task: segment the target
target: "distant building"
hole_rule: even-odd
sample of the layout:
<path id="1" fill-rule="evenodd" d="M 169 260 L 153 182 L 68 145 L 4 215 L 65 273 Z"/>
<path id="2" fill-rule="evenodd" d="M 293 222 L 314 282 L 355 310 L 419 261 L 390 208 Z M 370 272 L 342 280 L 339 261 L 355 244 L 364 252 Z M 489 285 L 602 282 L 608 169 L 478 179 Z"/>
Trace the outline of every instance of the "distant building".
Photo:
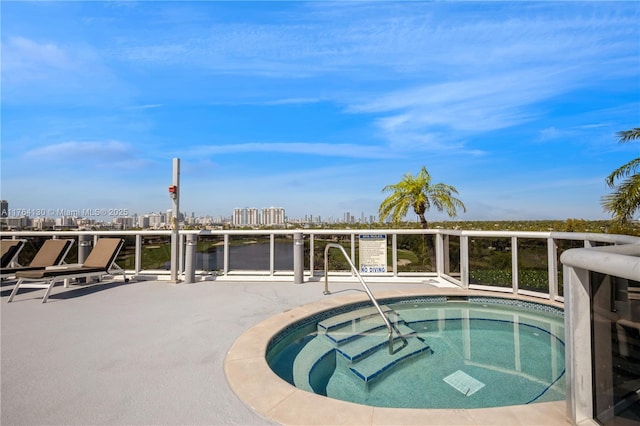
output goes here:
<path id="1" fill-rule="evenodd" d="M 233 212 L 232 222 L 233 226 L 256 226 L 260 224 L 260 220 L 257 208 L 251 208 L 248 207 L 244 208 L 235 208 Z"/>
<path id="2" fill-rule="evenodd" d="M 150 219 L 149 215 L 141 215 L 137 217 L 137 226 L 140 228 L 145 229 L 150 227 Z"/>
<path id="3" fill-rule="evenodd" d="M 161 228 L 166 222 L 166 217 L 164 214 L 160 213 L 151 213 L 149 216 L 149 227 L 155 229 Z"/>
<path id="4" fill-rule="evenodd" d="M 284 225 L 285 221 L 285 212 L 284 208 L 276 207 L 271 207 L 267 208 L 262 208 L 262 219 L 261 224 L 265 226 L 273 226 Z"/>
<path id="5" fill-rule="evenodd" d="M 116 226 L 117 229 L 129 229 L 133 227 L 133 218 L 129 217 L 114 217 L 113 222 Z"/>
<path id="6" fill-rule="evenodd" d="M 232 225 L 235 226 L 243 226 L 246 222 L 246 209 L 236 208 L 233 211 L 232 221 Z"/>
<path id="7" fill-rule="evenodd" d="M 53 229 L 55 225 L 55 220 L 51 218 L 41 217 L 37 218 L 32 219 L 32 227 L 36 229 L 41 230 Z"/>
<path id="8" fill-rule="evenodd" d="M 7 200 L 0 200 L 0 217 L 5 218 L 9 217 L 9 205 Z"/>
<path id="9" fill-rule="evenodd" d="M 8 228 L 13 229 L 23 229 L 28 227 L 31 225 L 31 221 L 28 216 L 22 216 L 18 217 L 11 217 L 3 218 L 3 222 L 7 225 Z"/>

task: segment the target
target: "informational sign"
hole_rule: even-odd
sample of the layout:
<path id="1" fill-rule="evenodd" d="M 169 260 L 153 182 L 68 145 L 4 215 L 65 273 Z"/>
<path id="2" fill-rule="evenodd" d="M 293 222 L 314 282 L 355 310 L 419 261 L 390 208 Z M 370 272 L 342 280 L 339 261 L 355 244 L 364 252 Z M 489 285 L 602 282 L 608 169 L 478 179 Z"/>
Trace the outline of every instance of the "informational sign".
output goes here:
<path id="1" fill-rule="evenodd" d="M 386 235 L 359 235 L 359 271 L 361 274 L 374 273 L 387 273 L 387 239 Z"/>

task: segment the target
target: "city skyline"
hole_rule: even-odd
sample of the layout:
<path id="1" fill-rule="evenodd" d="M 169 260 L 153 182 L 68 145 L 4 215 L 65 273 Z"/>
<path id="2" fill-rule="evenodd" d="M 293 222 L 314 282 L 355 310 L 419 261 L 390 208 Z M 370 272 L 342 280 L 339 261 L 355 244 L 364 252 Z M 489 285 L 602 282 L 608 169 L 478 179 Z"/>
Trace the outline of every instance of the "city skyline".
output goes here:
<path id="1" fill-rule="evenodd" d="M 435 181 L 455 186 L 468 210 L 458 220 L 608 219 L 599 199 L 611 191 L 604 182 L 609 173 L 638 155 L 637 145 L 617 143 L 616 132 L 640 126 L 640 4 L 636 2 L 186 2 L 51 2 L 2 2 L 1 25 L 2 152 L 0 198 L 9 200 L 14 209 L 41 210 L 148 211 L 169 209 L 172 158 L 181 158 L 181 210 L 215 216 L 228 215 L 237 206 L 284 206 L 289 217 L 339 217 L 347 211 L 376 215 L 383 197 L 382 188 L 426 166 Z M 430 210 L 428 220 L 449 220 L 445 214 Z"/>
<path id="2" fill-rule="evenodd" d="M 83 226 L 90 227 L 94 225 L 120 225 L 123 229 L 132 227 L 157 229 L 169 227 L 173 210 L 169 209 L 164 211 L 130 212 L 124 209 L 110 216 L 107 209 L 53 210 L 12 208 L 8 200 L 0 200 L 0 221 L 10 229 L 32 228 L 41 229 L 56 227 Z M 229 225 L 235 227 L 265 227 L 301 224 L 365 223 L 372 223 L 377 221 L 377 217 L 373 215 L 366 215 L 362 211 L 358 217 L 347 211 L 341 215 L 325 217 L 311 213 L 306 214 L 302 217 L 291 217 L 286 214 L 284 208 L 271 206 L 259 209 L 252 207 L 234 208 L 232 214 L 215 216 L 208 215 L 196 216 L 195 212 L 180 211 L 179 222 L 185 226 L 194 225 Z"/>

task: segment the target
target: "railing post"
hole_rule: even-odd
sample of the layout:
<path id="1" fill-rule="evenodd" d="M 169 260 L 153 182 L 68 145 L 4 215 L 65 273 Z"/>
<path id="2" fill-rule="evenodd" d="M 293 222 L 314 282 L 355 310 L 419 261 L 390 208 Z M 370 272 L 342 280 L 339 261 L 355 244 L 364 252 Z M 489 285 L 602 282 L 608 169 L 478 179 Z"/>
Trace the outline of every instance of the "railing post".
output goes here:
<path id="1" fill-rule="evenodd" d="M 186 237 L 185 269 L 184 278 L 184 283 L 193 283 L 195 280 L 196 258 L 197 246 L 197 235 L 193 234 L 187 234 Z"/>
<path id="2" fill-rule="evenodd" d="M 469 237 L 466 235 L 460 235 L 460 262 L 461 282 L 464 289 L 469 289 Z"/>
<path id="3" fill-rule="evenodd" d="M 91 250 L 91 235 L 82 234 L 78 236 L 78 263 L 82 264 L 85 260 L 89 254 Z"/>
<path id="4" fill-rule="evenodd" d="M 436 238 L 436 272 L 438 276 L 442 276 L 444 272 L 444 248 L 443 235 L 440 233 L 435 234 Z"/>
<path id="5" fill-rule="evenodd" d="M 227 275 L 229 271 L 229 234 L 224 234 L 224 241 L 223 268 L 223 275 Z"/>
<path id="6" fill-rule="evenodd" d="M 142 254 L 142 235 L 138 234 L 136 235 L 135 248 L 135 263 L 134 267 L 136 277 L 140 272 L 142 268 L 141 262 Z"/>
<path id="7" fill-rule="evenodd" d="M 448 235 L 443 235 L 443 272 L 445 275 L 449 275 L 451 271 L 450 260 L 450 235 L 446 234 Z"/>
<path id="8" fill-rule="evenodd" d="M 352 233 L 351 236 L 351 256 L 350 258 L 351 262 L 355 263 L 355 252 L 356 254 L 355 248 L 356 244 L 355 233 Z M 352 269 L 352 276 L 356 274 L 354 272 Z"/>
<path id="9" fill-rule="evenodd" d="M 181 233 L 179 236 L 179 261 L 178 274 L 180 275 L 184 275 L 185 269 L 185 235 Z"/>
<path id="10" fill-rule="evenodd" d="M 275 234 L 271 233 L 273 234 L 270 234 L 270 246 L 269 253 L 270 271 L 269 269 L 270 276 L 274 276 L 275 266 Z"/>
<path id="11" fill-rule="evenodd" d="M 294 284 L 303 284 L 304 266 L 304 245 L 303 234 L 299 232 L 295 232 L 293 236 L 293 245 L 294 243 L 293 252 L 294 274 Z"/>
<path id="12" fill-rule="evenodd" d="M 549 293 L 549 297 L 553 302 L 558 294 L 558 267 L 557 246 L 553 238 L 548 238 L 547 241 L 548 263 L 548 271 Z"/>
<path id="13" fill-rule="evenodd" d="M 519 287 L 519 283 L 518 260 L 518 240 L 516 236 L 511 237 L 512 271 L 512 284 L 513 294 L 517 295 Z"/>
<path id="14" fill-rule="evenodd" d="M 310 277 L 313 278 L 314 276 L 314 267 L 315 269 L 314 260 L 314 234 L 309 234 L 310 257 L 309 259 L 310 269 Z"/>
<path id="15" fill-rule="evenodd" d="M 392 258 L 393 272 L 393 276 L 396 277 L 398 276 L 398 262 L 397 241 L 397 233 L 393 233 L 392 236 Z"/>

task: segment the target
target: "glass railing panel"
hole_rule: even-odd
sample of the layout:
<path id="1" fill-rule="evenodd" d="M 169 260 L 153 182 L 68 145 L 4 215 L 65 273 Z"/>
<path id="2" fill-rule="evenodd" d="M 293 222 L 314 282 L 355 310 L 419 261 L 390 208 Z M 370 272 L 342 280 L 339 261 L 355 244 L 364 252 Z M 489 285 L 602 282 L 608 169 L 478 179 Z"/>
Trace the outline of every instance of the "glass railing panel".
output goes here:
<path id="1" fill-rule="evenodd" d="M 141 270 L 170 270 L 171 262 L 171 241 L 170 236 L 162 235 L 145 235 L 141 237 Z M 118 265 L 124 269 L 131 270 L 135 269 L 135 236 L 127 236 L 125 239 L 125 249 L 121 252 L 124 256 L 122 259 L 117 261 Z"/>
<path id="2" fill-rule="evenodd" d="M 196 270 L 201 270 L 211 272 L 216 272 L 224 270 L 224 235 L 206 235 L 204 236 L 199 236 L 198 239 L 196 253 Z"/>
<path id="3" fill-rule="evenodd" d="M 569 249 L 578 248 L 584 248 L 584 240 L 555 240 L 557 247 L 557 255 L 556 259 L 558 280 L 558 296 L 564 297 L 563 265 L 560 261 L 560 257 L 563 252 Z"/>
<path id="4" fill-rule="evenodd" d="M 115 262 L 118 266 L 125 270 L 130 269 L 134 269 L 135 259 L 135 236 L 123 236 L 124 241 L 124 245 L 119 252 Z M 73 251 L 75 246 L 76 255 L 77 253 L 77 240 L 76 243 L 72 249 Z M 122 265 L 132 264 L 131 268 Z M 92 247 L 94 245 L 92 239 Z"/>
<path id="5" fill-rule="evenodd" d="M 548 252 L 546 239 L 518 238 L 518 285 L 519 289 L 549 294 Z"/>
<path id="6" fill-rule="evenodd" d="M 460 237 L 453 235 L 446 235 L 445 238 L 445 252 L 448 253 L 448 261 L 445 261 L 445 270 L 444 272 L 448 275 L 456 278 L 460 278 L 461 265 L 460 246 Z"/>
<path id="7" fill-rule="evenodd" d="M 397 237 L 398 261 L 398 272 L 436 272 L 436 260 L 435 240 L 436 236 L 432 234 L 399 234 Z"/>
<path id="8" fill-rule="evenodd" d="M 290 234 L 286 235 L 274 235 L 274 271 L 293 271 L 293 235 Z"/>
<path id="9" fill-rule="evenodd" d="M 469 241 L 469 283 L 474 284 L 499 287 L 512 288 L 512 267 L 511 238 L 473 237 Z"/>
<path id="10" fill-rule="evenodd" d="M 347 253 L 351 254 L 351 235 L 335 234 L 337 235 L 322 234 L 314 236 L 314 266 L 315 270 L 322 274 L 324 273 L 324 251 L 328 243 L 336 243 L 342 245 Z M 346 259 L 336 250 L 335 251 L 330 249 L 328 257 L 328 269 L 332 272 L 350 272 L 351 268 Z"/>
<path id="11" fill-rule="evenodd" d="M 245 270 L 268 271 L 270 267 L 270 239 L 268 235 L 231 235 L 229 239 L 229 268 L 231 271 L 236 270 Z"/>
<path id="12" fill-rule="evenodd" d="M 626 424 L 638 424 L 640 420 L 640 363 L 640 282 L 594 272 L 590 272 L 591 290 L 591 302 L 593 343 L 592 348 L 594 376 L 593 385 L 595 418 L 603 425 Z"/>

